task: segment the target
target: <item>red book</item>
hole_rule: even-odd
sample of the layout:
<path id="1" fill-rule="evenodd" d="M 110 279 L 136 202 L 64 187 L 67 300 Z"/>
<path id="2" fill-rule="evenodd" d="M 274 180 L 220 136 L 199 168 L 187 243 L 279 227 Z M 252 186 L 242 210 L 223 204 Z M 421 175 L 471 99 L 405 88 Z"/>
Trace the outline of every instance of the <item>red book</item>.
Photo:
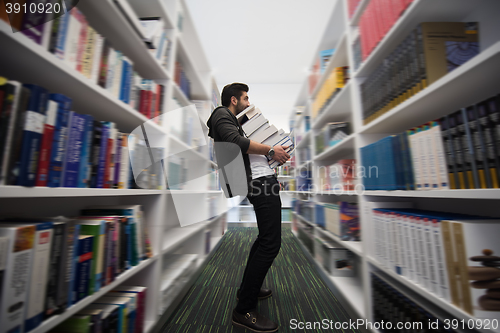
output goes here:
<path id="1" fill-rule="evenodd" d="M 77 58 L 76 56 L 77 62 L 76 69 L 78 72 L 82 72 L 83 57 L 87 39 L 88 23 L 84 16 L 78 9 L 74 8 L 76 14 L 75 16 L 78 20 L 80 22 L 81 26 L 79 34 L 79 39 L 77 53 Z"/>
<path id="2" fill-rule="evenodd" d="M 156 117 L 156 108 L 157 104 L 156 99 L 157 99 L 157 95 L 154 89 L 153 91 L 151 91 L 152 100 L 151 101 L 151 115 L 150 119 L 152 119 Z M 155 87 L 152 88 L 155 89 Z"/>
<path id="3" fill-rule="evenodd" d="M 145 116 L 149 119 L 151 119 L 152 100 L 152 91 L 148 90 L 147 92 L 146 90 L 146 104 L 145 109 L 146 113 Z"/>
<path id="4" fill-rule="evenodd" d="M 46 120 L 44 126 L 39 158 L 38 166 L 38 170 L 36 178 L 35 186 L 47 186 L 48 174 L 50 162 L 51 150 L 53 141 L 54 129 L 57 116 L 58 107 L 58 103 L 49 100 L 46 116 Z"/>
<path id="5" fill-rule="evenodd" d="M 147 115 L 146 108 L 147 97 L 146 90 L 141 90 L 140 93 L 140 99 L 139 103 L 140 107 L 139 109 L 140 113 L 144 115 L 145 116 Z"/>
<path id="6" fill-rule="evenodd" d="M 387 0 L 380 0 L 380 10 L 382 26 L 382 34 L 383 32 L 382 38 L 385 36 L 390 29 L 391 25 L 390 24 L 390 13 L 389 15 L 388 9 Z"/>
<path id="7" fill-rule="evenodd" d="M 366 38 L 365 19 L 365 14 L 364 14 L 360 17 L 359 26 L 360 39 L 362 58 L 363 60 L 366 59 L 366 52 L 367 48 L 366 43 Z"/>
<path id="8" fill-rule="evenodd" d="M 375 20 L 376 32 L 375 47 L 380 42 L 384 35 L 382 17 L 382 13 L 381 9 L 380 0 L 371 0 L 375 3 L 373 4 L 374 10 L 374 16 Z"/>
<path id="9" fill-rule="evenodd" d="M 385 5 L 387 12 L 389 31 L 397 20 L 396 16 L 395 11 L 392 0 L 385 0 Z"/>

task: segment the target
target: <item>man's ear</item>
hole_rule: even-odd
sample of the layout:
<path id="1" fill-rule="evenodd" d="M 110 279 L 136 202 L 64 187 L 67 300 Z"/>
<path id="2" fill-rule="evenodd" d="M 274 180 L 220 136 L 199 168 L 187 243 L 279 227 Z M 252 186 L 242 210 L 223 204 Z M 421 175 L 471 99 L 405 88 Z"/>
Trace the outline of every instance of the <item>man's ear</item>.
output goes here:
<path id="1" fill-rule="evenodd" d="M 237 99 L 235 96 L 232 96 L 231 99 L 231 104 L 237 105 L 238 100 Z"/>

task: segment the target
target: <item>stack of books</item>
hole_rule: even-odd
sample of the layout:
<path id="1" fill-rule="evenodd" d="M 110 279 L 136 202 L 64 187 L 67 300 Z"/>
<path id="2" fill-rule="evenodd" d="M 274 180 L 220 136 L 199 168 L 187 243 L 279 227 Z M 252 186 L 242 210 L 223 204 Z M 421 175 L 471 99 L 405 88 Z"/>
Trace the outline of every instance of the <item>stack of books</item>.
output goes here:
<path id="1" fill-rule="evenodd" d="M 254 141 L 271 146 L 284 146 L 288 147 L 285 151 L 290 155 L 292 155 L 294 150 L 294 144 L 292 139 L 282 129 L 278 130 L 274 125 L 271 125 L 258 108 L 252 105 L 237 115 L 237 118 L 240 123 L 245 134 L 248 138 Z M 269 166 L 274 169 L 280 164 L 278 161 L 268 157 Z"/>
<path id="2" fill-rule="evenodd" d="M 334 146 L 340 142 L 351 134 L 350 126 L 348 122 L 332 122 L 325 124 L 323 128 L 319 131 L 315 138 L 316 143 L 315 147 L 317 156 L 330 147 Z"/>

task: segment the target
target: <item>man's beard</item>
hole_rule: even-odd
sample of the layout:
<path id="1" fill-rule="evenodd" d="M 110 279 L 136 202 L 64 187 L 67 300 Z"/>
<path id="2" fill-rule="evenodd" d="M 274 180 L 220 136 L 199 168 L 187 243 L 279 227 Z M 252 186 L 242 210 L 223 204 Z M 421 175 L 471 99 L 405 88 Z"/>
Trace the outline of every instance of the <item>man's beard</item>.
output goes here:
<path id="1" fill-rule="evenodd" d="M 243 103 L 238 102 L 237 105 L 236 110 L 237 108 L 237 114 L 241 113 L 242 111 L 246 109 L 246 108 Z"/>

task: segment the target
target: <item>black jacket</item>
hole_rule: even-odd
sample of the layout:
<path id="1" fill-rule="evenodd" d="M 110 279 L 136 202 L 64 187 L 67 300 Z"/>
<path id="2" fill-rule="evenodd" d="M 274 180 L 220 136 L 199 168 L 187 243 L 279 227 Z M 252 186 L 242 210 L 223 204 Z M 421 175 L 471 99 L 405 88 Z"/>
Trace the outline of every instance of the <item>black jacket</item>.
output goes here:
<path id="1" fill-rule="evenodd" d="M 207 122 L 207 126 L 209 127 L 209 136 L 214 139 L 215 145 L 215 152 L 219 168 L 222 172 L 222 176 L 227 184 L 231 182 L 226 178 L 225 173 L 229 170 L 223 170 L 223 168 L 236 158 L 236 156 L 240 151 L 243 158 L 243 163 L 245 168 L 246 180 L 247 186 L 251 180 L 251 171 L 249 157 L 247 153 L 250 143 L 250 139 L 246 138 L 242 129 L 233 113 L 226 107 L 220 106 L 213 111 Z M 233 193 L 229 190 L 229 197 L 236 195 L 240 195 L 243 193 Z M 235 145 L 225 145 L 223 144 L 217 145 L 221 142 L 230 143 Z"/>

